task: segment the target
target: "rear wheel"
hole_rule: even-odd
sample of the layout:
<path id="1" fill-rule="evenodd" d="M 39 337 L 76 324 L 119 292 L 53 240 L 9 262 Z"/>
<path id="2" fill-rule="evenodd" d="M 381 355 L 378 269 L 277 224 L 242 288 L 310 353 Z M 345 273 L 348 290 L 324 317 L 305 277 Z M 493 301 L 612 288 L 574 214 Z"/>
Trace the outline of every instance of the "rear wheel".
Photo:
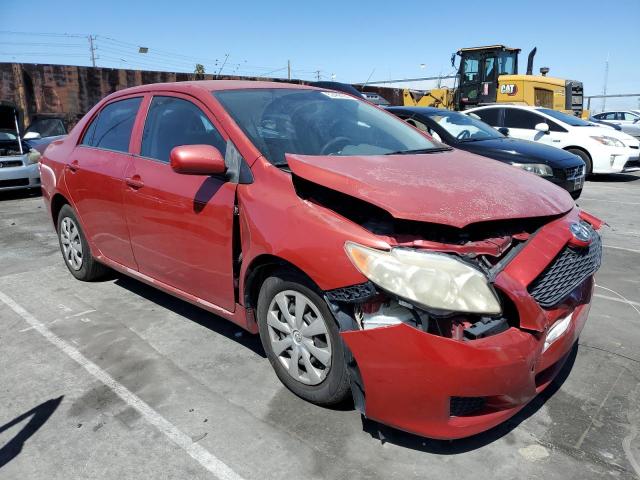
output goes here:
<path id="1" fill-rule="evenodd" d="M 92 257 L 90 249 L 73 209 L 68 205 L 64 205 L 59 212 L 57 224 L 57 228 L 60 247 L 67 267 L 73 276 L 78 279 L 84 281 L 91 281 L 96 280 L 104 276 L 108 268 L 99 263 Z"/>
<path id="2" fill-rule="evenodd" d="M 319 296 L 312 284 L 301 275 L 283 272 L 266 279 L 261 288 L 258 301 L 257 311 L 260 336 L 264 348 L 269 360 L 277 375 L 284 385 L 297 395 L 311 402 L 322 405 L 332 405 L 342 402 L 350 393 L 348 372 L 346 367 L 344 347 L 334 318 L 323 299 Z"/>
<path id="3" fill-rule="evenodd" d="M 588 176 L 592 174 L 592 162 L 591 158 L 587 153 L 582 150 L 576 149 L 567 149 L 567 151 L 571 153 L 580 157 L 585 163 L 585 176 Z"/>

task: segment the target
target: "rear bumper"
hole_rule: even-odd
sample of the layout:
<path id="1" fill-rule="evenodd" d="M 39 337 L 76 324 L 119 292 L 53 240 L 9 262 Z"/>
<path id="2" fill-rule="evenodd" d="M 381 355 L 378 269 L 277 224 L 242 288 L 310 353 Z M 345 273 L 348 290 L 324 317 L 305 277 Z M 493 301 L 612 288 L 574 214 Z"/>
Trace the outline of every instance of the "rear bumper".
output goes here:
<path id="1" fill-rule="evenodd" d="M 365 393 L 365 416 L 403 430 L 436 439 L 454 439 L 470 436 L 494 427 L 514 415 L 550 384 L 562 367 L 585 324 L 590 307 L 593 282 L 591 277 L 580 286 L 573 298 L 581 298 L 577 304 L 563 306 L 572 317 L 568 329 L 543 352 L 546 334 L 512 328 L 497 335 L 478 340 L 463 342 L 428 334 L 404 324 L 377 329 L 343 332 L 342 336 L 355 358 L 361 375 Z M 471 400 L 482 398 L 480 409 L 456 416 L 451 410 L 453 396 Z"/>
<path id="2" fill-rule="evenodd" d="M 13 190 L 28 188 L 40 188 L 40 176 L 38 166 L 38 164 L 31 164 L 26 166 L 12 167 L 4 168 L 0 169 L 0 191 Z"/>

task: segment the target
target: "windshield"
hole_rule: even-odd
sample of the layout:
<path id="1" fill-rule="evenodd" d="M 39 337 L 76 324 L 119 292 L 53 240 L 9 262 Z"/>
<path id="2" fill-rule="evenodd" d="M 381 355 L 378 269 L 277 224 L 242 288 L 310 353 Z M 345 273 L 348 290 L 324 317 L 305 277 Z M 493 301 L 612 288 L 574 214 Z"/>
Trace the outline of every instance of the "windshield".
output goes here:
<path id="1" fill-rule="evenodd" d="M 593 126 L 592 124 L 581 119 L 577 117 L 560 112 L 555 110 L 541 108 L 537 110 L 548 115 L 554 118 L 572 126 Z"/>
<path id="2" fill-rule="evenodd" d="M 504 136 L 490 126 L 479 120 L 467 115 L 455 112 L 435 112 L 426 114 L 430 118 L 436 122 L 448 133 L 455 138 L 461 141 L 474 141 L 499 138 Z"/>
<path id="3" fill-rule="evenodd" d="M 369 104 L 342 93 L 302 89 L 245 89 L 213 92 L 215 96 L 243 131 L 268 160 L 275 165 L 286 165 L 285 154 L 292 153 L 315 156 L 324 155 L 377 155 L 409 151 L 441 150 L 443 145 L 434 143 L 401 120 Z"/>

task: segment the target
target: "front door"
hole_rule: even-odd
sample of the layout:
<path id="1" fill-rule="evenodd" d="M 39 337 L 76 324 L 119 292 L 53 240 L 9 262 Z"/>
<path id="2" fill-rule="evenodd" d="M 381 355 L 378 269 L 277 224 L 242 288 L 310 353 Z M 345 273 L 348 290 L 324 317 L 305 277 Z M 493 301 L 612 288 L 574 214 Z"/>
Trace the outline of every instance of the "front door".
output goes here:
<path id="1" fill-rule="evenodd" d="M 126 173 L 124 200 L 132 247 L 140 273 L 230 311 L 235 308 L 232 251 L 234 206 L 236 185 L 227 181 L 223 176 L 187 175 L 175 173 L 169 165 L 170 151 L 178 145 L 208 144 L 217 147 L 224 156 L 226 145 L 225 135 L 204 106 L 192 98 L 172 93 L 165 95 L 156 95 L 151 99 L 143 131 L 139 150 Z"/>
<path id="2" fill-rule="evenodd" d="M 95 256 L 100 254 L 124 266 L 135 269 L 136 266 L 129 240 L 129 235 L 123 205 L 123 183 L 125 172 L 132 160 L 129 150 L 132 129 L 143 97 L 130 97 L 107 104 L 93 119 L 87 128 L 80 143 L 74 150 L 65 170 L 64 179 L 81 222 L 85 233 L 89 238 L 91 245 L 99 251 L 92 252 Z"/>

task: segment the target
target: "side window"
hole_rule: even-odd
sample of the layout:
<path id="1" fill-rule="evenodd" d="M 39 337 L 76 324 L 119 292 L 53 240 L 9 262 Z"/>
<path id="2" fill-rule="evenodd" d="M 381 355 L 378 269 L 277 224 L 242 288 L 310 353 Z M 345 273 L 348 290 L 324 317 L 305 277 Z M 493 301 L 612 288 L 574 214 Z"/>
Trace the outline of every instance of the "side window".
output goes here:
<path id="1" fill-rule="evenodd" d="M 497 108 L 487 108 L 489 109 L 484 109 L 472 112 L 476 115 L 480 117 L 483 122 L 491 126 L 495 127 L 499 126 L 499 113 L 501 109 Z"/>
<path id="2" fill-rule="evenodd" d="M 599 118 L 601 119 L 608 120 L 615 120 L 616 114 L 612 112 L 611 113 L 603 114 L 601 114 Z"/>
<path id="3" fill-rule="evenodd" d="M 111 103 L 104 107 L 93 121 L 85 133 L 81 144 L 99 148 L 123 152 L 128 152 L 130 139 L 135 118 L 142 99 L 142 97 L 136 97 Z"/>
<path id="4" fill-rule="evenodd" d="M 529 111 L 515 108 L 507 108 L 505 110 L 504 127 L 511 128 L 528 129 L 533 130 L 538 123 L 546 123 L 544 118 Z"/>
<path id="5" fill-rule="evenodd" d="M 483 79 L 484 81 L 488 81 L 493 80 L 494 75 L 495 63 L 495 58 L 493 57 L 488 57 L 486 58 L 485 59 L 484 66 Z"/>
<path id="6" fill-rule="evenodd" d="M 141 155 L 168 163 L 171 150 L 176 146 L 204 144 L 216 147 L 225 156 L 226 143 L 220 134 L 209 120 L 202 110 L 189 101 L 175 97 L 155 96 L 152 100 L 147 116 L 144 129 L 141 148 Z"/>
<path id="7" fill-rule="evenodd" d="M 90 124 L 86 130 L 80 143 L 82 145 L 89 146 L 93 146 L 93 140 L 97 123 L 98 123 L 99 115 L 98 113 L 93 119 Z"/>
<path id="8" fill-rule="evenodd" d="M 553 132 L 567 132 L 567 130 L 558 124 L 548 119 L 545 119 L 545 120 L 549 127 L 549 130 Z"/>
<path id="9" fill-rule="evenodd" d="M 476 58 L 465 58 L 464 63 L 464 67 L 463 69 L 464 75 L 463 82 L 473 82 L 478 81 L 479 65 L 479 60 Z"/>
<path id="10" fill-rule="evenodd" d="M 640 116 L 632 114 L 633 113 L 627 112 L 623 112 L 622 114 L 623 118 L 621 119 L 628 121 L 634 121 L 640 118 Z"/>

